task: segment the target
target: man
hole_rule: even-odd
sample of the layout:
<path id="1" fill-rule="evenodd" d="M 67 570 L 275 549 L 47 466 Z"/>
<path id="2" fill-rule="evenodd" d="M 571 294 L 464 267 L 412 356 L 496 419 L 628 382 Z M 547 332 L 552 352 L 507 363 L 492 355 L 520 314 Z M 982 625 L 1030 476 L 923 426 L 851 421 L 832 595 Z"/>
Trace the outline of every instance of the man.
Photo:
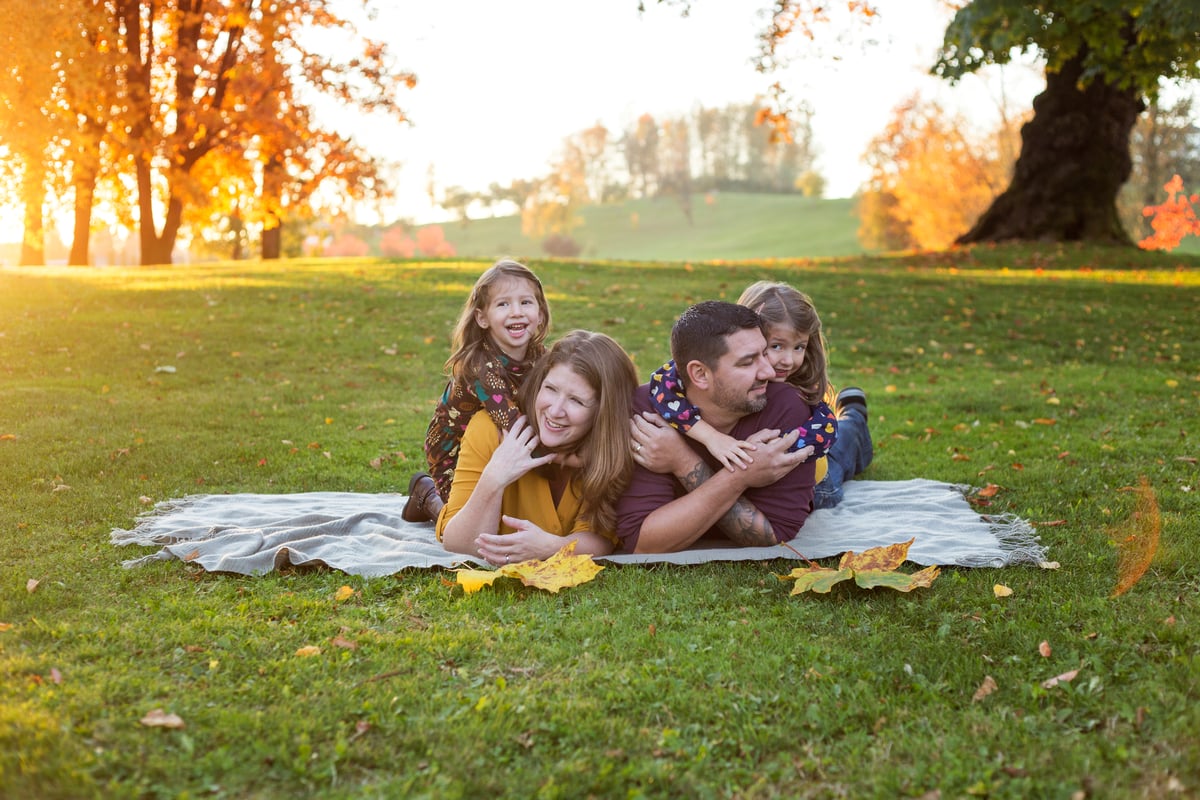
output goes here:
<path id="1" fill-rule="evenodd" d="M 812 509 L 815 463 L 806 461 L 813 448 L 787 453 L 799 434 L 797 427 L 811 416 L 809 408 L 790 385 L 769 381 L 775 372 L 766 357 L 766 343 L 757 313 L 745 306 L 710 300 L 687 308 L 671 331 L 671 351 L 690 403 L 698 408 L 702 418 L 722 433 L 756 444 L 749 467 L 725 470 L 701 445 L 669 428 L 651 409 L 648 383 L 634 392 L 633 448 L 636 467 L 631 482 L 618 506 L 618 534 L 625 552 L 672 552 L 687 548 L 712 529 L 741 546 L 770 546 L 794 538 Z"/>

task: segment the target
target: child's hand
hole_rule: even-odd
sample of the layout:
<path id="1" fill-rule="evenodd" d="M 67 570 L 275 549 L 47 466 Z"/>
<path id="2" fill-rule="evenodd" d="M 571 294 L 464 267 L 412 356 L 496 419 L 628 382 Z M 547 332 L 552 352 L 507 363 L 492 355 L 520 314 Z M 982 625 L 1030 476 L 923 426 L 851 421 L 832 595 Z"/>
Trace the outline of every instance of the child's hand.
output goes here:
<path id="1" fill-rule="evenodd" d="M 727 435 L 717 434 L 718 439 L 706 444 L 708 450 L 724 467 L 732 472 L 735 471 L 735 466 L 745 470 L 753 461 L 753 457 L 749 454 L 756 449 L 755 445 L 745 441 L 741 441 Z"/>
<path id="2" fill-rule="evenodd" d="M 745 469 L 754 461 L 750 454 L 757 446 L 750 442 L 738 440 L 718 431 L 703 420 L 698 420 L 688 432 L 689 436 L 704 445 L 711 455 L 719 461 L 723 467 L 734 473 L 736 466 Z"/>

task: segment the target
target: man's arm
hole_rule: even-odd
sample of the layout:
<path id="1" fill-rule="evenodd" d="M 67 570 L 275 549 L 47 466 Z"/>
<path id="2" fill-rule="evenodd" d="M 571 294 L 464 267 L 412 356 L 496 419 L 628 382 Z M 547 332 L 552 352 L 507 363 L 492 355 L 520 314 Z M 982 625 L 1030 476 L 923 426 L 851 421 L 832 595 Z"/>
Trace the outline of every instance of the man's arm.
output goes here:
<path id="1" fill-rule="evenodd" d="M 635 439 L 641 448 L 635 457 L 641 467 L 655 473 L 670 472 L 679 482 L 687 493 L 670 501 L 657 504 L 641 523 L 635 552 L 669 552 L 687 548 L 714 525 L 736 543 L 743 546 L 771 546 L 778 542 L 769 518 L 742 496 L 748 488 L 773 484 L 807 458 L 808 451 L 785 452 L 797 438 L 796 431 L 780 438 L 776 430 L 762 431 L 748 439 L 760 443 L 753 462 L 746 470 L 716 472 L 678 435 L 651 414 L 634 419 Z"/>

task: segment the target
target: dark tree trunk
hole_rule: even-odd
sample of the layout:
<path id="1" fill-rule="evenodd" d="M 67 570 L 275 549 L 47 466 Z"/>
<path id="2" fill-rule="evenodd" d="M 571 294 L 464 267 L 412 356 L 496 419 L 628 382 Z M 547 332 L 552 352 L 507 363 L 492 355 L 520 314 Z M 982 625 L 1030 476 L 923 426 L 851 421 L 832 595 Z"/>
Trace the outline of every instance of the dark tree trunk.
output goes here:
<path id="1" fill-rule="evenodd" d="M 1080 90 L 1083 54 L 1067 62 L 1060 72 L 1047 72 L 1047 87 L 1034 101 L 1034 116 L 1022 129 L 1022 146 L 1009 187 L 996 199 L 971 230 L 958 239 L 959 244 L 1013 240 L 1054 241 L 1087 241 L 1097 243 L 1131 245 L 1131 240 L 1121 225 L 1116 206 L 1117 194 L 1131 173 L 1130 133 L 1145 104 L 1134 89 L 1119 89 L 1097 80 Z"/>
<path id="2" fill-rule="evenodd" d="M 75 199 L 73 237 L 67 265 L 76 266 L 87 266 L 89 262 L 90 225 L 92 216 L 95 184 L 95 173 L 88 169 L 79 167 L 78 163 L 79 175 L 75 183 Z"/>
<path id="3" fill-rule="evenodd" d="M 272 156 L 267 161 L 264 168 L 262 196 L 265 209 L 265 217 L 261 238 L 261 256 L 263 260 L 275 260 L 281 257 L 282 232 L 280 215 L 283 179 L 283 160 L 278 156 Z"/>

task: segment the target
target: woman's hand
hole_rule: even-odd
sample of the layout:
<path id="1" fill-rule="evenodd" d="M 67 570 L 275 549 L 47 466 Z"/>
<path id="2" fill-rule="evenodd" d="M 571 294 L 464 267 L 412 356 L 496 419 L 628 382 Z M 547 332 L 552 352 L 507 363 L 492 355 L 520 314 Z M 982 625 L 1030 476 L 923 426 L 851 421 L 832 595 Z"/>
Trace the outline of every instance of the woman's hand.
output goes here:
<path id="1" fill-rule="evenodd" d="M 562 537 L 550 534 L 529 521 L 504 515 L 501 519 L 502 523 L 514 529 L 513 533 L 506 534 L 488 533 L 480 534 L 475 541 L 478 553 L 483 559 L 496 566 L 533 559 L 543 560 L 550 557 L 566 544 L 566 540 Z"/>
<path id="2" fill-rule="evenodd" d="M 556 460 L 554 453 L 534 458 L 533 453 L 539 442 L 525 416 L 521 415 L 508 431 L 501 431 L 499 445 L 490 458 L 480 478 L 501 489 L 511 484 L 533 469 Z"/>
<path id="3" fill-rule="evenodd" d="M 675 474 L 681 469 L 685 469 L 695 461 L 695 455 L 685 441 L 684 436 L 673 429 L 657 414 L 650 412 L 644 412 L 632 418 L 631 425 L 632 448 L 635 462 L 650 471 L 661 474 Z M 680 463 L 688 466 L 680 467 Z"/>

